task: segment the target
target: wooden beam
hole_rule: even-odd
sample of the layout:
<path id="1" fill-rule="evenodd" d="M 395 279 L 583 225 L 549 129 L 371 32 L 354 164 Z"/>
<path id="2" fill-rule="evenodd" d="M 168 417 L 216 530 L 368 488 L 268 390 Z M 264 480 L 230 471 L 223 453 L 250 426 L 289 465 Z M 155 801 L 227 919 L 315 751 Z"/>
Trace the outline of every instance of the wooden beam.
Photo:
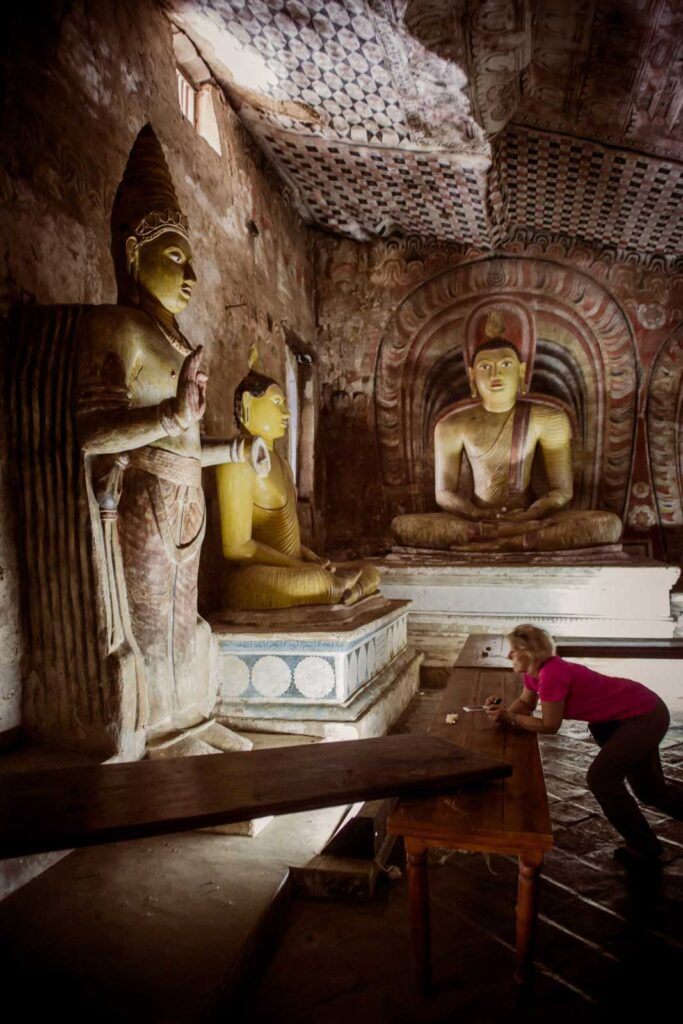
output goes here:
<path id="1" fill-rule="evenodd" d="M 372 739 L 267 749 L 245 752 L 0 775 L 0 858 L 125 840 L 355 802 L 389 796 L 423 796 L 511 774 L 510 766 L 490 757 L 471 752 L 445 740 L 429 736 L 401 735 Z"/>

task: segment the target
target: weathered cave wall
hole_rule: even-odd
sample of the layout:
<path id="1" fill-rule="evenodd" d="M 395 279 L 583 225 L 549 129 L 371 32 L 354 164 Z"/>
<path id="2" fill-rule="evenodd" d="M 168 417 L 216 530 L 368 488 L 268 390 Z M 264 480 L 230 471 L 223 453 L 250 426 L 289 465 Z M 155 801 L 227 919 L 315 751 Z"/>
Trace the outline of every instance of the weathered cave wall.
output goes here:
<path id="1" fill-rule="evenodd" d="M 683 547 L 683 455 L 681 413 L 683 361 L 683 275 L 672 273 L 661 260 L 610 250 L 597 251 L 567 240 L 529 233 L 496 252 L 498 259 L 474 249 L 411 239 L 392 240 L 365 245 L 318 234 L 316 248 L 317 319 L 322 399 L 320 436 L 326 547 L 380 550 L 390 542 L 389 525 L 393 514 L 419 507 L 424 488 L 417 484 L 392 485 L 380 452 L 401 440 L 377 429 L 386 407 L 386 359 L 381 358 L 382 344 L 399 325 L 405 337 L 418 330 L 433 291 L 442 280 L 452 280 L 450 302 L 459 302 L 456 268 L 474 268 L 470 276 L 479 276 L 478 301 L 509 287 L 511 257 L 533 281 L 536 292 L 535 307 L 567 304 L 587 323 L 611 317 L 612 342 L 630 361 L 631 384 L 629 442 L 622 440 L 617 461 L 628 461 L 630 473 L 622 474 L 622 497 L 627 539 L 656 555 L 678 560 Z M 602 384 L 618 422 L 622 386 L 619 368 Z M 414 414 L 415 395 L 405 389 L 391 400 L 404 419 Z M 597 350 L 595 361 L 609 363 L 609 353 Z M 462 338 L 453 338 L 454 347 L 462 346 Z"/>
<path id="2" fill-rule="evenodd" d="M 70 3 L 56 1 L 30 6 L 33 13 L 13 14 L 3 30 L 1 61 L 2 123 L 0 193 L 0 305 L 5 313 L 13 303 L 109 303 L 116 299 L 108 226 L 113 198 L 137 131 L 149 120 L 162 142 L 182 207 L 189 218 L 198 280 L 191 305 L 179 322 L 192 343 L 205 345 L 210 379 L 205 427 L 209 436 L 233 435 L 232 392 L 244 372 L 249 344 L 258 337 L 265 371 L 284 380 L 284 325 L 308 343 L 314 338 L 312 249 L 306 229 L 287 201 L 287 192 L 262 161 L 233 111 L 216 91 L 213 96 L 222 149 L 220 157 L 181 114 L 178 103 L 171 26 L 154 0 L 76 0 Z M 0 473 L 0 732 L 19 723 L 21 631 L 18 612 L 22 568 L 16 565 L 10 468 L 1 462 Z M 212 471 L 207 471 L 205 484 L 209 501 L 209 525 L 200 580 L 202 607 L 210 609 L 219 601 L 220 556 Z"/>

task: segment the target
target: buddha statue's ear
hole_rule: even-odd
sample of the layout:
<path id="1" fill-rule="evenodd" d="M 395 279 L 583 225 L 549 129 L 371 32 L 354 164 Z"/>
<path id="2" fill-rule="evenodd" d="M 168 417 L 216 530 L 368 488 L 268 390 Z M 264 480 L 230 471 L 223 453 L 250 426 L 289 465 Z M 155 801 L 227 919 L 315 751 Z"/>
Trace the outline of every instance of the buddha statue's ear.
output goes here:
<path id="1" fill-rule="evenodd" d="M 248 427 L 250 418 L 250 411 L 253 397 L 249 392 L 245 391 L 242 395 L 241 400 L 241 416 L 242 424 L 246 427 Z"/>
<path id="2" fill-rule="evenodd" d="M 527 394 L 526 373 L 526 362 L 521 362 L 519 368 L 519 394 L 523 396 Z"/>
<path id="3" fill-rule="evenodd" d="M 129 236 L 125 242 L 125 248 L 126 268 L 129 275 L 133 280 L 137 280 L 139 247 L 138 240 L 133 236 Z"/>
<path id="4" fill-rule="evenodd" d="M 478 393 L 475 381 L 473 367 L 468 367 L 468 370 L 467 370 L 470 388 L 471 397 L 475 400 L 478 396 Z"/>

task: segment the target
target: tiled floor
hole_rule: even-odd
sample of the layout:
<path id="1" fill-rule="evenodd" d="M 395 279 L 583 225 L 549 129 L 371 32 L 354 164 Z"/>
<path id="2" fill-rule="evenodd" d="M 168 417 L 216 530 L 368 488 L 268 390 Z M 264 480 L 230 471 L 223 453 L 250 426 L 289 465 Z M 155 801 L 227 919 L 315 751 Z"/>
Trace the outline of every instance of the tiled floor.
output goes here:
<path id="1" fill-rule="evenodd" d="M 410 939 L 405 878 L 385 884 L 368 906 L 295 901 L 277 952 L 252 995 L 243 1024 L 277 1021 L 281 1024 L 366 1024 L 417 1024 L 421 1022 L 563 1022 L 628 1020 L 635 1016 L 678 1013 L 683 956 L 683 824 L 647 812 L 666 846 L 666 863 L 659 878 L 634 880 L 611 859 L 618 839 L 585 787 L 585 772 L 595 750 L 584 727 L 572 725 L 556 736 L 541 739 L 556 846 L 546 859 L 540 909 L 536 986 L 528 1005 L 518 1006 L 512 980 L 516 862 L 504 857 L 434 851 L 430 868 L 435 993 L 425 1000 L 415 991 L 410 966 Z M 672 728 L 662 748 L 666 774 L 683 783 L 683 721 Z M 427 690 L 415 701 L 401 727 L 406 731 L 424 730 L 441 695 Z"/>

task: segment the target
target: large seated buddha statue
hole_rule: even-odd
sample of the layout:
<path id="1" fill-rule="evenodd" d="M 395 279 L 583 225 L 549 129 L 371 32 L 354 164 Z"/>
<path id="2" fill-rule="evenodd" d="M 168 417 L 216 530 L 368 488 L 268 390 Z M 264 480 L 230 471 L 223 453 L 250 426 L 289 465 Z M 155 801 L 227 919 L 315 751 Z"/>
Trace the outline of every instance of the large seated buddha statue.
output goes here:
<path id="1" fill-rule="evenodd" d="M 334 564 L 302 545 L 297 511 L 295 486 L 290 466 L 274 449 L 274 442 L 285 435 L 289 416 L 284 393 L 278 382 L 256 371 L 257 352 L 251 348 L 248 373 L 235 390 L 234 407 L 236 420 L 246 437 L 261 438 L 269 449 L 271 464 L 268 474 L 260 477 L 248 462 L 218 466 L 217 477 L 223 553 L 228 563 L 227 598 L 230 608 L 251 610 L 284 608 L 299 605 L 353 604 L 378 590 L 379 573 L 373 566 L 361 563 Z"/>
<path id="2" fill-rule="evenodd" d="M 505 325 L 499 312 L 493 310 L 486 319 L 483 342 L 473 351 L 468 370 L 473 403 L 462 403 L 439 420 L 434 432 L 436 501 L 443 512 L 400 515 L 392 521 L 392 531 L 401 545 L 468 552 L 554 551 L 617 543 L 621 537 L 622 521 L 612 512 L 569 508 L 573 495 L 571 442 L 572 434 L 569 416 L 557 405 L 525 397 L 526 366 L 514 342 L 505 337 Z M 535 498 L 531 493 L 532 469 L 535 455 L 540 449 L 548 488 Z M 473 493 L 468 496 L 463 485 L 463 455 L 467 456 L 472 471 Z"/>

